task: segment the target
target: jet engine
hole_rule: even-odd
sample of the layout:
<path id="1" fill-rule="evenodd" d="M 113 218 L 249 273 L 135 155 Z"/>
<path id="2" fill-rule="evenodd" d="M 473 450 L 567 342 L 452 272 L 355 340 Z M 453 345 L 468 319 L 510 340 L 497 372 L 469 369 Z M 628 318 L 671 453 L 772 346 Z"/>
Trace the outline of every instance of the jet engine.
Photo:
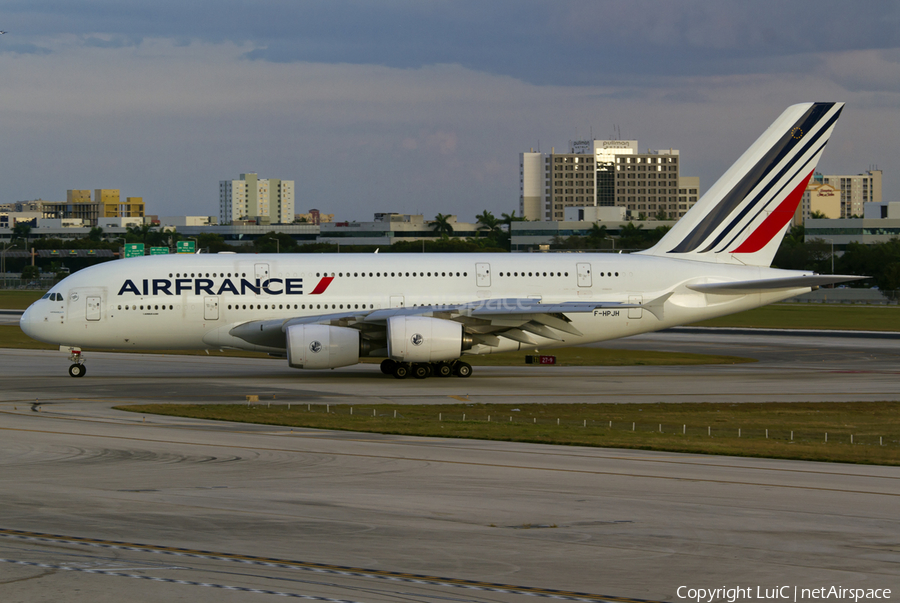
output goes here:
<path id="1" fill-rule="evenodd" d="M 357 364 L 360 356 L 360 333 L 356 329 L 313 324 L 302 324 L 287 327 L 285 331 L 288 363 L 292 368 L 315 369 L 335 368 Z"/>
<path id="2" fill-rule="evenodd" d="M 471 342 L 464 337 L 462 324 L 454 321 L 418 316 L 398 316 L 387 319 L 388 356 L 397 362 L 421 363 L 453 360 L 460 357 L 464 348 L 471 347 Z"/>

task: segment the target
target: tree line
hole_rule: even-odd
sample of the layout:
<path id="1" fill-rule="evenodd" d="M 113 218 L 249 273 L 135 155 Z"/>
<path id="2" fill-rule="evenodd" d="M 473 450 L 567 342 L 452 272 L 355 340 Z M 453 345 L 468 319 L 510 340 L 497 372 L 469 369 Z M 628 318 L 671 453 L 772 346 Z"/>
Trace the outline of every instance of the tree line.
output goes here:
<path id="1" fill-rule="evenodd" d="M 851 287 L 869 287 L 876 286 L 883 291 L 900 291 L 900 238 L 896 237 L 886 242 L 874 244 L 848 243 L 843 250 L 833 250 L 832 242 L 816 238 L 806 239 L 804 226 L 795 226 L 787 233 L 773 261 L 773 267 L 794 270 L 812 270 L 821 274 L 842 274 L 871 276 L 866 280 L 847 284 Z"/>
<path id="2" fill-rule="evenodd" d="M 773 267 L 794 270 L 812 270 L 823 275 L 832 273 L 866 275 L 873 278 L 848 284 L 857 287 L 875 286 L 884 291 L 900 291 L 900 238 L 877 244 L 850 243 L 832 255 L 832 243 L 819 239 L 806 240 L 803 226 L 796 226 L 787 233 L 773 261 Z M 513 212 L 497 218 L 487 209 L 476 217 L 479 236 L 464 238 L 453 236 L 453 226 L 449 215 L 439 214 L 428 224 L 439 237 L 432 240 L 399 242 L 389 246 L 343 244 L 344 251 L 371 253 L 377 250 L 382 253 L 459 252 L 509 252 L 511 223 L 524 220 Z M 9 249 L 107 249 L 116 252 L 126 243 L 142 243 L 147 247 L 173 247 L 185 237 L 175 231 L 162 231 L 149 225 L 129 227 L 124 236 L 111 239 L 101 228 L 93 227 L 87 237 L 75 239 L 30 238 L 30 226 L 20 223 L 15 226 Z M 554 250 L 635 250 L 651 248 L 669 231 L 668 225 L 646 230 L 643 225 L 630 222 L 620 227 L 617 236 L 610 235 L 607 226 L 601 223 L 593 223 L 587 234 L 555 238 L 550 246 Z M 340 253 L 342 245 L 331 243 L 299 243 L 286 233 L 271 231 L 247 245 L 230 245 L 220 234 L 202 233 L 195 237 L 198 248 L 209 253 L 227 251 L 241 253 Z M 66 266 L 74 271 L 102 260 L 98 258 L 66 258 Z M 7 270 L 18 272 L 31 263 L 31 259 L 6 257 Z M 46 270 L 55 271 L 62 267 L 59 261 L 40 257 L 36 262 Z"/>

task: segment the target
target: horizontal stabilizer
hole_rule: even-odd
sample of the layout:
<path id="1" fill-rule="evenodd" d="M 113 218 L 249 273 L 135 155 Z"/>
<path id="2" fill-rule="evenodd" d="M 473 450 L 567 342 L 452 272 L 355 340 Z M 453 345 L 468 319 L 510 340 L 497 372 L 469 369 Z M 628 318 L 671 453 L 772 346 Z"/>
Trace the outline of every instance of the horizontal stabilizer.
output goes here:
<path id="1" fill-rule="evenodd" d="M 862 276 L 838 275 L 806 275 L 792 277 L 712 283 L 688 284 L 687 288 L 700 292 L 725 294 L 732 293 L 746 293 L 750 291 L 774 290 L 779 289 L 813 288 L 833 284 L 865 279 L 870 277 Z"/>

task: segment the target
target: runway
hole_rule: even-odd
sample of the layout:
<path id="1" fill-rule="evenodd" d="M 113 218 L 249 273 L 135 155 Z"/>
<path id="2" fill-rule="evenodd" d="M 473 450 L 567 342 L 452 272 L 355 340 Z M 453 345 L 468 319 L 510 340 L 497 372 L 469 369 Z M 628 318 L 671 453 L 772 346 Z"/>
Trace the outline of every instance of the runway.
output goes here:
<path id="1" fill-rule="evenodd" d="M 394 380 L 369 367 L 314 373 L 293 371 L 281 361 L 91 353 L 85 379 L 68 378 L 64 353 L 0 350 L 0 591 L 3 601 L 249 601 L 281 597 L 349 601 L 521 601 L 534 599 L 678 601 L 677 587 L 895 587 L 900 581 L 899 471 L 894 468 L 381 435 L 280 428 L 138 415 L 111 410 L 112 405 L 136 401 L 241 401 L 250 393 L 310 401 L 453 402 L 449 395 L 466 394 L 474 401 L 536 401 L 721 399 L 723 386 L 742 400 L 782 397 L 793 399 L 896 399 L 897 341 L 846 341 L 843 349 L 797 340 L 786 349 L 771 340 L 706 340 L 690 334 L 666 334 L 618 342 L 619 346 L 740 348 L 764 358 L 760 363 L 717 367 L 635 367 L 627 369 L 527 367 L 478 368 L 471 379 Z M 748 387 L 758 387 L 765 393 L 751 397 Z"/>

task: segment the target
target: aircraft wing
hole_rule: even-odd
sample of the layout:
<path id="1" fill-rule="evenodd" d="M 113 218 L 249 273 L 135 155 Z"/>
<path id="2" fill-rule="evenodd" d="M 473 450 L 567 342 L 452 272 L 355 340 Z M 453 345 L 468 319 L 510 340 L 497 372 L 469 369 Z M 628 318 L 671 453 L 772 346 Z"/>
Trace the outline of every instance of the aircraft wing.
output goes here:
<path id="1" fill-rule="evenodd" d="M 816 288 L 820 286 L 870 278 L 865 276 L 837 275 L 805 275 L 781 278 L 763 279 L 740 281 L 709 283 L 688 284 L 687 288 L 700 292 L 718 294 L 740 293 L 745 294 L 749 291 L 756 290 L 762 291 L 767 290 L 805 288 L 805 287 Z"/>
<path id="2" fill-rule="evenodd" d="M 499 336 L 529 344 L 535 344 L 530 334 L 558 341 L 564 340 L 564 334 L 582 336 L 581 332 L 572 325 L 566 314 L 577 313 L 591 313 L 597 310 L 645 309 L 661 319 L 665 301 L 670 297 L 671 293 L 642 304 L 607 301 L 578 301 L 544 304 L 537 299 L 525 298 L 491 299 L 462 304 L 421 306 L 335 313 L 285 319 L 251 321 L 232 328 L 229 333 L 252 344 L 274 347 L 285 347 L 284 331 L 288 326 L 303 324 L 322 324 L 360 329 L 363 337 L 382 340 L 389 318 L 402 316 L 422 316 L 454 321 L 462 323 L 466 332 L 479 342 L 496 348 L 499 344 Z"/>

